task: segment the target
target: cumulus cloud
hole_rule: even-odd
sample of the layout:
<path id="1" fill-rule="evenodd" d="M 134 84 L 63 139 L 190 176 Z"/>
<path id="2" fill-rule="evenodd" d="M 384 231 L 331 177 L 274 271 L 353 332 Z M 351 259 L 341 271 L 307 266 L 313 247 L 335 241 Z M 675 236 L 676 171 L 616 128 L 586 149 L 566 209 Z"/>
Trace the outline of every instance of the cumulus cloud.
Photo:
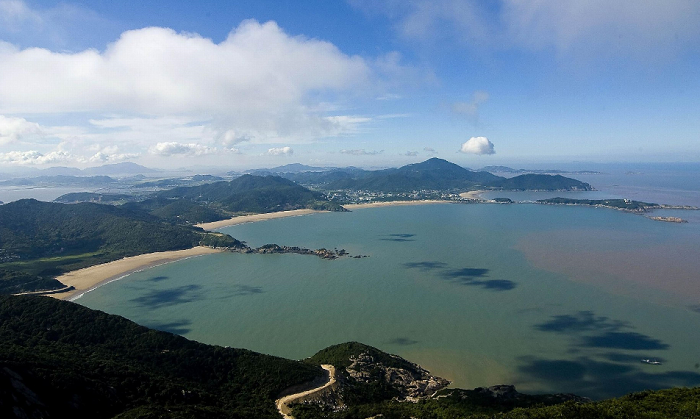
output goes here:
<path id="1" fill-rule="evenodd" d="M 43 131 L 37 123 L 30 122 L 23 118 L 13 117 L 7 117 L 0 114 L 0 145 L 4 145 L 22 140 L 26 140 L 32 137 L 41 136 L 43 135 Z"/>
<path id="2" fill-rule="evenodd" d="M 118 147 L 113 145 L 102 147 L 96 145 L 90 148 L 95 152 L 88 160 L 89 162 L 94 163 L 111 163 L 134 159 L 141 155 L 138 153 L 120 153 Z"/>
<path id="3" fill-rule="evenodd" d="M 216 152 L 217 149 L 195 143 L 189 143 L 185 144 L 176 142 L 160 142 L 149 149 L 150 153 L 155 155 L 164 156 L 182 155 L 191 156 L 199 156 L 209 154 Z"/>
<path id="4" fill-rule="evenodd" d="M 345 154 L 358 156 L 373 155 L 377 155 L 383 153 L 383 150 L 377 151 L 376 150 L 372 151 L 367 151 L 364 149 L 344 149 L 340 151 L 341 154 Z"/>
<path id="5" fill-rule="evenodd" d="M 13 151 L 5 153 L 0 153 L 0 162 L 16 165 L 39 165 L 65 163 L 75 162 L 75 158 L 68 153 L 63 151 L 55 151 L 45 154 L 40 153 L 39 151 L 32 150 L 30 151 Z"/>
<path id="6" fill-rule="evenodd" d="M 267 154 L 276 156 L 279 155 L 292 155 L 293 153 L 293 149 L 288 146 L 284 146 L 286 147 L 272 148 L 268 149 Z"/>
<path id="7" fill-rule="evenodd" d="M 456 102 L 451 105 L 451 110 L 456 114 L 463 116 L 472 123 L 477 124 L 479 120 L 479 107 L 489 99 L 489 94 L 483 90 L 474 92 L 472 100 L 469 102 Z"/>
<path id="8" fill-rule="evenodd" d="M 6 43 L 0 46 L 0 113 L 13 114 L 84 112 L 118 115 L 135 115 L 150 122 L 159 114 L 194 119 L 211 118 L 205 123 L 216 137 L 230 145 L 243 140 L 262 142 L 300 141 L 342 134 L 363 121 L 356 118 L 328 117 L 313 109 L 315 101 L 334 99 L 336 94 L 365 88 L 371 84 L 373 64 L 358 56 L 348 56 L 329 42 L 287 34 L 273 22 L 262 23 L 251 20 L 242 22 L 220 44 L 196 34 L 176 32 L 170 29 L 154 27 L 126 31 L 103 51 L 91 49 L 73 53 L 59 53 L 40 48 L 19 49 Z"/>
<path id="9" fill-rule="evenodd" d="M 481 155 L 486 155 L 495 154 L 494 145 L 492 142 L 485 137 L 472 137 L 468 140 L 462 144 L 460 151 L 461 153 Z"/>

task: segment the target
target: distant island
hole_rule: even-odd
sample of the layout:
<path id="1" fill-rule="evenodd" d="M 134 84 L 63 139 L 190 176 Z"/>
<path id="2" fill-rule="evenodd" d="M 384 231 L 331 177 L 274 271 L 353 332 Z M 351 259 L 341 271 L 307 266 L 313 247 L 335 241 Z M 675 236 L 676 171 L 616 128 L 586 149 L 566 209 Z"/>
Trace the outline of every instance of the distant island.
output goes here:
<path id="1" fill-rule="evenodd" d="M 598 200 L 580 199 L 562 198 L 559 197 L 539 200 L 535 201 L 540 204 L 553 205 L 566 205 L 589 206 L 614 209 L 632 213 L 643 214 L 653 210 L 666 209 L 700 210 L 700 208 L 691 206 L 679 205 L 670 205 L 644 202 L 627 199 L 604 199 Z M 688 222 L 677 217 L 653 216 L 648 216 L 651 220 L 679 223 Z"/>

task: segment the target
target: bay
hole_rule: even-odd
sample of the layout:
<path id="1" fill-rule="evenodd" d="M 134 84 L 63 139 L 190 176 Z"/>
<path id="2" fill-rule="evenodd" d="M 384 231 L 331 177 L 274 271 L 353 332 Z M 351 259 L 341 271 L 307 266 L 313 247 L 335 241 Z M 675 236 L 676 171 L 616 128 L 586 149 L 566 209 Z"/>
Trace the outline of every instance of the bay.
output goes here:
<path id="1" fill-rule="evenodd" d="M 440 204 L 363 209 L 348 213 L 326 213 L 240 225 L 221 230 L 253 246 L 273 243 L 314 248 L 339 248 L 367 258 L 344 258 L 331 261 L 303 255 L 248 255 L 224 253 L 193 258 L 139 272 L 88 293 L 76 302 L 205 343 L 248 348 L 256 351 L 296 359 L 304 358 L 329 345 L 355 340 L 407 358 L 465 388 L 507 383 L 529 392 L 571 392 L 595 398 L 619 395 L 636 390 L 700 384 L 700 298 L 697 275 L 700 265 L 698 258 L 669 256 L 700 251 L 698 223 L 672 224 L 607 209 L 529 205 L 478 205 Z M 672 272 L 676 281 L 658 281 L 662 272 Z M 662 365 L 642 364 L 641 358 L 662 360 Z"/>

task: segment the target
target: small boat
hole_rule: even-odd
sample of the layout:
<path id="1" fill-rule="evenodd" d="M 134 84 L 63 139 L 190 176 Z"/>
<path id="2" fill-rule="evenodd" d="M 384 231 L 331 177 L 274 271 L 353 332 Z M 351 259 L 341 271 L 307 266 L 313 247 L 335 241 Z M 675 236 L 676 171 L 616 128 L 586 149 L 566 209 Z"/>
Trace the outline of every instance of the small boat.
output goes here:
<path id="1" fill-rule="evenodd" d="M 663 364 L 659 361 L 655 359 L 641 359 L 641 362 L 646 364 L 655 365 L 661 365 Z"/>

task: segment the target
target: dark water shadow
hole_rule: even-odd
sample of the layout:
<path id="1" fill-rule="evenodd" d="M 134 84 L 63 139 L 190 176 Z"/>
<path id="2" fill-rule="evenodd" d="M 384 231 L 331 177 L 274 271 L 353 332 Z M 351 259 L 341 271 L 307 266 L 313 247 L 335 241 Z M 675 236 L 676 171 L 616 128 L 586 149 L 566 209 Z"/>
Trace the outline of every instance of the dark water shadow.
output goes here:
<path id="1" fill-rule="evenodd" d="M 630 350 L 666 350 L 671 346 L 657 339 L 635 332 L 607 332 L 599 335 L 582 337 L 581 346 L 597 348 L 606 348 Z"/>
<path id="2" fill-rule="evenodd" d="M 470 282 L 462 284 L 468 286 L 479 286 L 485 289 L 493 291 L 507 291 L 516 288 L 517 283 L 509 280 L 475 280 Z"/>
<path id="3" fill-rule="evenodd" d="M 542 324 L 535 325 L 534 328 L 541 331 L 550 332 L 566 333 L 588 331 L 617 331 L 623 328 L 627 328 L 631 327 L 628 322 L 615 321 L 603 316 L 597 316 L 591 311 L 580 311 L 573 315 L 562 315 L 552 316 L 552 319 Z"/>
<path id="4" fill-rule="evenodd" d="M 401 242 L 406 242 L 415 241 L 415 240 L 411 238 L 417 236 L 414 234 L 401 233 L 399 234 L 388 234 L 378 240 L 386 241 Z"/>
<path id="5" fill-rule="evenodd" d="M 442 273 L 441 275 L 446 278 L 450 279 L 471 278 L 475 278 L 487 276 L 489 269 L 479 268 L 461 268 L 463 269 L 452 270 Z"/>
<path id="6" fill-rule="evenodd" d="M 145 326 L 154 329 L 171 333 L 181 335 L 188 333 L 192 330 L 189 326 L 193 323 L 189 320 L 181 320 L 165 323 L 148 323 L 143 325 Z"/>
<path id="7" fill-rule="evenodd" d="M 635 366 L 616 363 L 596 361 L 587 357 L 582 357 L 575 360 L 553 360 L 531 357 L 526 357 L 518 360 L 520 364 L 518 368 L 519 372 L 530 379 L 544 383 L 549 391 L 560 392 L 569 392 L 597 399 L 621 396 L 628 393 L 648 389 L 659 389 L 680 386 L 690 387 L 700 385 L 700 374 L 695 372 L 681 371 L 671 371 L 659 373 L 649 372 L 655 367 L 645 365 Z"/>
<path id="8" fill-rule="evenodd" d="M 500 279 L 489 280 L 487 279 L 479 279 L 487 276 L 490 270 L 482 268 L 463 268 L 461 269 L 451 270 L 443 272 L 440 275 L 445 279 L 464 286 L 472 286 L 481 287 L 487 290 L 494 291 L 506 291 L 511 290 L 517 287 L 517 283 L 513 281 Z"/>
<path id="9" fill-rule="evenodd" d="M 187 285 L 163 290 L 150 290 L 146 295 L 130 300 L 140 305 L 153 309 L 187 303 L 190 302 L 201 299 L 201 286 L 197 285 Z"/>
<path id="10" fill-rule="evenodd" d="M 399 337 L 386 342 L 387 344 L 394 345 L 408 346 L 413 345 L 418 343 L 420 342 L 406 337 Z"/>
<path id="11" fill-rule="evenodd" d="M 235 285 L 234 288 L 233 296 L 242 296 L 255 295 L 260 294 L 264 292 L 261 287 L 256 286 L 242 285 Z"/>
<path id="12" fill-rule="evenodd" d="M 169 277 L 167 276 L 156 276 L 149 278 L 146 280 L 153 282 L 160 282 L 169 279 Z"/>
<path id="13" fill-rule="evenodd" d="M 660 357 L 652 356 L 648 356 L 637 354 L 629 354 L 618 352 L 612 352 L 600 355 L 603 358 L 612 362 L 623 363 L 627 363 L 638 364 L 642 362 L 642 359 L 652 359 L 659 362 L 663 363 L 667 361 L 666 359 Z"/>
<path id="14" fill-rule="evenodd" d="M 697 305 L 689 305 L 688 308 L 690 310 L 699 314 L 700 314 L 700 304 L 695 304 Z"/>
<path id="15" fill-rule="evenodd" d="M 424 261 L 420 262 L 414 262 L 404 263 L 403 266 L 408 269 L 417 269 L 425 272 L 433 270 L 444 269 L 447 267 L 447 263 L 436 261 Z"/>

